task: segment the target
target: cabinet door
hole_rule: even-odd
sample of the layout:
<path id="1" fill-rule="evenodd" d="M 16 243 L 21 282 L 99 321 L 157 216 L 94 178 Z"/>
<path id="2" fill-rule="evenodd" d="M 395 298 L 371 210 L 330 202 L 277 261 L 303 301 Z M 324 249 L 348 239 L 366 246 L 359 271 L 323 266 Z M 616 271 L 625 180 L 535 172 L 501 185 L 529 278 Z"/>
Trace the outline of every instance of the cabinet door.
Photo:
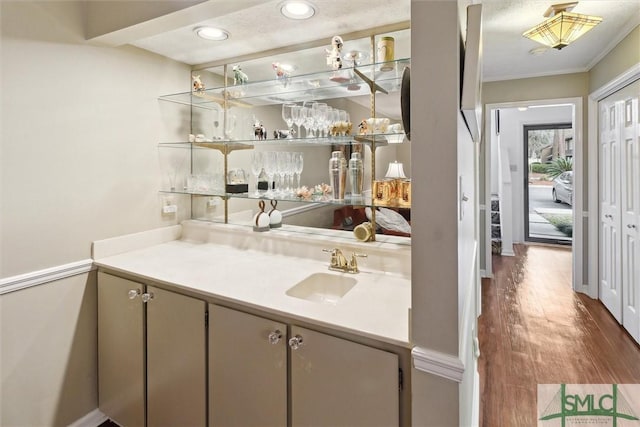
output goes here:
<path id="1" fill-rule="evenodd" d="M 397 355 L 320 333 L 293 326 L 291 330 L 291 338 L 302 337 L 302 344 L 296 349 L 292 345 L 290 354 L 291 372 L 291 402 L 292 426 L 348 426 L 352 427 L 399 426 L 399 368 Z"/>
<path id="2" fill-rule="evenodd" d="M 118 424 L 129 427 L 144 427 L 144 326 L 143 305 L 140 298 L 143 288 L 141 284 L 104 273 L 98 272 L 98 363 L 99 409 Z"/>
<path id="3" fill-rule="evenodd" d="M 206 328 L 205 323 L 206 303 L 200 300 L 150 286 L 147 286 L 147 292 L 152 298 L 146 303 L 147 315 L 147 423 L 148 427 L 165 426 L 206 426 Z"/>
<path id="4" fill-rule="evenodd" d="M 283 426 L 287 426 L 287 378 L 286 325 L 230 309 L 210 304 L 209 353 L 210 420 L 208 425 L 218 427 Z"/>

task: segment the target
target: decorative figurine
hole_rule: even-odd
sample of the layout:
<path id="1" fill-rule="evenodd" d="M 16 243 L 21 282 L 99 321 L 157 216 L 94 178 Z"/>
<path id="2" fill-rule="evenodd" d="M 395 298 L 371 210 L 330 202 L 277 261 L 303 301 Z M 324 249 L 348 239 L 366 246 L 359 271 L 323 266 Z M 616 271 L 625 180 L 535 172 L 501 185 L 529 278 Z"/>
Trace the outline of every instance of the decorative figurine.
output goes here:
<path id="1" fill-rule="evenodd" d="M 279 62 L 274 62 L 273 64 L 272 62 L 272 67 L 276 74 L 276 80 L 281 81 L 285 88 L 288 84 L 290 76 L 290 72 L 283 67 L 281 65 Z"/>
<path id="2" fill-rule="evenodd" d="M 267 138 L 267 133 L 266 129 L 260 121 L 254 118 L 254 122 L 253 126 L 254 132 L 254 138 L 258 140 L 266 140 Z"/>
<path id="3" fill-rule="evenodd" d="M 196 92 L 200 92 L 205 90 L 205 86 L 203 82 L 201 80 L 199 75 L 195 76 L 192 76 L 193 82 L 193 91 Z"/>
<path id="4" fill-rule="evenodd" d="M 274 138 L 276 139 L 280 139 L 293 138 L 295 134 L 295 130 L 294 129 L 290 129 L 288 130 L 274 130 Z"/>
<path id="5" fill-rule="evenodd" d="M 341 51 L 344 43 L 341 37 L 337 35 L 333 37 L 331 42 L 332 46 L 331 50 L 326 49 L 326 57 L 327 65 L 331 66 L 335 70 L 342 69 L 342 58 Z"/>
<path id="6" fill-rule="evenodd" d="M 233 65 L 232 69 L 234 73 L 234 85 L 243 84 L 247 83 L 248 81 L 248 76 L 244 73 L 239 65 Z"/>

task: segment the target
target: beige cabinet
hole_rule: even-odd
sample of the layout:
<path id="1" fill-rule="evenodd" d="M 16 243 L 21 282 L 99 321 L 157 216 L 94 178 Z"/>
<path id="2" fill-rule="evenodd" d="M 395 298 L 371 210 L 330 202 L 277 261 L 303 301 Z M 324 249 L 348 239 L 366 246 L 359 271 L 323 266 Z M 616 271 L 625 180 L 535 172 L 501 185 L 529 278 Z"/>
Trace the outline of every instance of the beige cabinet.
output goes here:
<path id="1" fill-rule="evenodd" d="M 272 426 L 287 426 L 287 356 L 286 337 L 287 325 L 220 306 L 209 305 L 210 320 L 209 339 L 210 344 L 209 361 L 210 392 L 209 397 L 210 412 L 209 425 L 231 427 Z"/>
<path id="2" fill-rule="evenodd" d="M 200 300 L 99 272 L 98 280 L 99 410 L 124 427 L 144 426 L 205 426 L 206 419 L 206 303 Z"/>
<path id="3" fill-rule="evenodd" d="M 395 354 L 292 325 L 287 337 L 287 325 L 215 305 L 210 305 L 209 356 L 210 426 L 287 426 L 287 411 L 290 411 L 290 426 L 399 426 L 399 360 Z M 287 393 L 287 373 L 289 378 Z"/>
<path id="4" fill-rule="evenodd" d="M 144 367 L 144 311 L 139 296 L 144 292 L 144 285 L 100 272 L 98 276 L 98 365 L 99 409 L 110 418 L 122 426 L 145 426 L 145 409 L 144 392 L 145 388 Z M 129 293 L 136 296 L 130 299 Z"/>
<path id="5" fill-rule="evenodd" d="M 343 426 L 348 427 L 399 426 L 399 364 L 398 355 L 300 327 L 292 326 L 290 342 L 291 396 L 291 408 L 292 426 Z"/>

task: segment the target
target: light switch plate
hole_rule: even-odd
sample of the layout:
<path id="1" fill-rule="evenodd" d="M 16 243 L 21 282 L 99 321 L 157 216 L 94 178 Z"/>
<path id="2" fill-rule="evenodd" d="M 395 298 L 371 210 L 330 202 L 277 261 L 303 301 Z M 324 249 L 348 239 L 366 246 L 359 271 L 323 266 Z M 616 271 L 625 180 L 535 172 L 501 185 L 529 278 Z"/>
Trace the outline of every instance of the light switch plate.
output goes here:
<path id="1" fill-rule="evenodd" d="M 162 209 L 163 214 L 172 214 L 177 213 L 178 208 L 177 205 L 164 205 Z"/>

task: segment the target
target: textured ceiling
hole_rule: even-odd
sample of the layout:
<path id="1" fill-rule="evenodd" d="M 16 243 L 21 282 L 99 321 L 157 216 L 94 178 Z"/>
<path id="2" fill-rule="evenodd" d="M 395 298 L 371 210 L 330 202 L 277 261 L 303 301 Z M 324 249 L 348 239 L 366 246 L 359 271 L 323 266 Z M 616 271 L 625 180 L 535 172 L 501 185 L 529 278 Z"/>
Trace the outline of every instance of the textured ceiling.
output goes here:
<path id="1" fill-rule="evenodd" d="M 542 45 L 523 37 L 523 32 L 544 20 L 543 14 L 549 6 L 564 1 L 526 0 L 483 0 L 483 23 L 484 63 L 483 77 L 485 81 L 498 80 L 584 71 L 588 70 L 625 36 L 629 31 L 640 23 L 640 0 L 582 0 L 572 12 L 603 17 L 603 21 L 576 42 L 561 50 L 549 49 L 539 55 L 531 55 L 529 51 Z"/>
<path id="2" fill-rule="evenodd" d="M 313 18 L 299 21 L 288 19 L 280 14 L 281 0 L 272 0 L 221 16 L 213 17 L 203 16 L 201 21 L 195 25 L 191 25 L 139 40 L 131 44 L 188 64 L 200 64 L 306 42 L 314 41 L 325 38 L 329 41 L 332 36 L 366 29 L 378 26 L 410 20 L 410 0 L 404 0 L 318 0 L 314 2 L 317 6 L 317 12 Z M 200 25 L 207 25 L 225 29 L 232 35 L 225 42 L 215 42 L 198 39 L 193 32 L 193 28 Z M 216 3 L 232 0 L 211 0 Z M 239 3 L 243 0 L 233 0 Z"/>
<path id="3" fill-rule="evenodd" d="M 209 7 L 209 15 L 197 16 L 190 24 L 135 41 L 131 44 L 191 65 L 202 64 L 292 45 L 326 39 L 328 43 L 333 34 L 344 34 L 410 20 L 410 0 L 310 0 L 317 5 L 317 14 L 309 20 L 295 21 L 283 17 L 278 10 L 282 0 L 272 0 L 261 2 L 242 0 L 209 0 L 211 6 L 229 5 L 233 1 L 233 8 L 215 17 L 216 7 Z M 640 0 L 582 0 L 573 11 L 604 17 L 603 22 L 576 42 L 560 51 L 550 49 L 539 55 L 532 55 L 528 51 L 541 45 L 521 36 L 523 32 L 543 20 L 543 13 L 552 4 L 564 1 L 534 0 L 483 0 L 483 39 L 484 45 L 483 80 L 488 81 L 547 75 L 588 70 L 640 22 Z M 193 32 L 193 28 L 200 25 L 218 26 L 230 32 L 231 37 L 222 43 L 198 39 Z M 322 52 L 322 48 L 316 53 L 311 52 L 308 57 L 298 56 L 296 65 L 302 70 L 316 67 L 306 61 L 317 61 Z M 397 50 L 409 52 L 408 40 L 397 40 Z"/>

